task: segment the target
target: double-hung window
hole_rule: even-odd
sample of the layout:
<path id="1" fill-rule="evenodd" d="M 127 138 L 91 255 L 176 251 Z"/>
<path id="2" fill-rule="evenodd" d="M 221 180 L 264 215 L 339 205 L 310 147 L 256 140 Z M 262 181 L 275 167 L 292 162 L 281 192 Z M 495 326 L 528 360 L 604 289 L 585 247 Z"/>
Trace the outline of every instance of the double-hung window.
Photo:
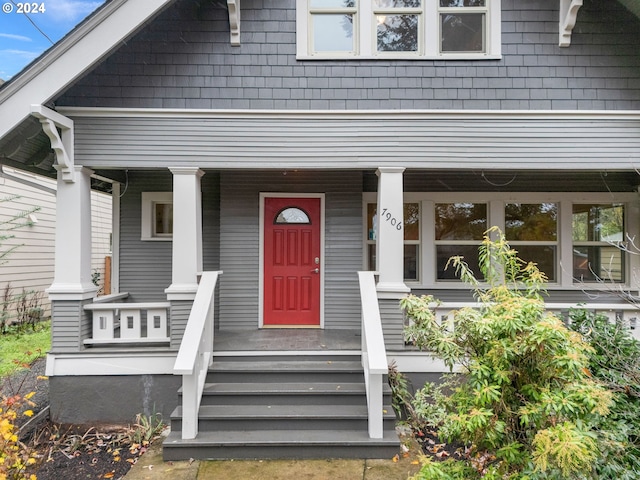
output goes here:
<path id="1" fill-rule="evenodd" d="M 518 251 L 519 256 L 523 261 L 536 263 L 541 272 L 545 273 L 549 282 L 555 282 L 557 277 L 556 267 L 557 263 L 558 219 L 558 205 L 554 202 L 542 202 L 540 203 L 506 203 L 504 210 L 505 223 L 504 228 L 505 237 L 513 249 Z"/>
<path id="2" fill-rule="evenodd" d="M 304 59 L 348 58 L 481 59 L 488 58 L 495 59 L 501 56 L 501 0 L 297 0 L 297 57 Z"/>
<path id="3" fill-rule="evenodd" d="M 604 281 L 620 283 L 625 281 L 625 253 L 622 247 L 625 240 L 625 225 L 624 204 L 591 204 L 573 204 L 572 215 L 573 258 L 573 278 L 579 282 L 595 282 Z"/>

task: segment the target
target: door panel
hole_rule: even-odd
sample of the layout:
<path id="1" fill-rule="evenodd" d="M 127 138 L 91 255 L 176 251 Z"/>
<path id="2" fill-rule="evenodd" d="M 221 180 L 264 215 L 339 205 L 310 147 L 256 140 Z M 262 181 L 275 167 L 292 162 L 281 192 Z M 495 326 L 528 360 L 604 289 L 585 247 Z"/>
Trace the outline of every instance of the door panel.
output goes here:
<path id="1" fill-rule="evenodd" d="M 264 307 L 263 325 L 268 326 L 320 326 L 320 198 L 265 198 L 264 233 Z"/>

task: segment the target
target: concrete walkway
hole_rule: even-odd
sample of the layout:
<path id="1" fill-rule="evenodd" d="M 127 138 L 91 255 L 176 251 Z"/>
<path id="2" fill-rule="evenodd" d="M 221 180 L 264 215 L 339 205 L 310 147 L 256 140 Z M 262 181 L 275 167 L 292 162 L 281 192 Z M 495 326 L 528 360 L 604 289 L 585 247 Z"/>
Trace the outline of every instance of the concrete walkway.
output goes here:
<path id="1" fill-rule="evenodd" d="M 419 470 L 417 456 L 410 454 L 404 458 L 373 460 L 346 460 L 340 459 L 306 460 L 242 460 L 162 462 L 162 442 L 157 440 L 132 468 L 124 480 L 287 480 L 405 480 Z"/>

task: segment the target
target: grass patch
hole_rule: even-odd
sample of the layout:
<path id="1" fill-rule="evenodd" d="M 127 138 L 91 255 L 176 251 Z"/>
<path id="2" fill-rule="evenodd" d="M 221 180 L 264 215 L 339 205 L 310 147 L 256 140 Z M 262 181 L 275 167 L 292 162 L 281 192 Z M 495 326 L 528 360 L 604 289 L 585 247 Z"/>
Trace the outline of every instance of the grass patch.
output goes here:
<path id="1" fill-rule="evenodd" d="M 9 333 L 0 336 L 0 378 L 6 377 L 26 368 L 30 364 L 37 359 L 45 356 L 51 345 L 51 328 L 50 321 L 46 321 L 37 324 L 34 332 L 20 333 Z"/>

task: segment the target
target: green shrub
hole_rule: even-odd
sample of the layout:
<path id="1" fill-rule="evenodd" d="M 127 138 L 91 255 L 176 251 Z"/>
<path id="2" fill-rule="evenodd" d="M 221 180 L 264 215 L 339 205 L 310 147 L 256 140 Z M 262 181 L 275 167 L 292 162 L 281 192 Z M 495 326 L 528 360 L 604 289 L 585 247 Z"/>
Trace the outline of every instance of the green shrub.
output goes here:
<path id="1" fill-rule="evenodd" d="M 578 308 L 570 312 L 570 328 L 580 333 L 592 348 L 589 354 L 589 370 L 594 378 L 604 383 L 613 394 L 613 402 L 608 416 L 601 418 L 596 427 L 599 432 L 598 439 L 598 450 L 601 454 L 595 464 L 596 475 L 597 479 L 607 479 L 630 480 L 640 478 L 640 343 L 631 336 L 627 327 L 618 323 L 612 323 L 603 315 L 598 315 L 584 309 Z"/>
<path id="2" fill-rule="evenodd" d="M 546 311 L 542 296 L 546 279 L 533 263 L 525 264 L 510 247 L 500 231 L 493 229 L 486 234 L 480 249 L 480 269 L 487 287 L 483 288 L 460 256 L 449 260 L 461 278 L 473 285 L 479 307 L 458 309 L 444 322 L 438 321 L 434 313 L 432 297 L 407 296 L 400 305 L 412 321 L 405 333 L 407 339 L 422 349 L 431 351 L 451 368 L 463 373 L 450 394 L 434 398 L 416 396 L 416 410 L 432 411 L 434 402 L 445 412 L 440 420 L 439 435 L 449 441 L 461 442 L 465 447 L 459 458 L 441 462 L 426 462 L 416 479 L 557 479 L 594 478 L 593 465 L 598 456 L 596 437 L 592 426 L 597 425 L 608 412 L 612 394 L 591 378 L 587 366 L 591 347 L 578 334 L 565 327 L 561 320 Z"/>

